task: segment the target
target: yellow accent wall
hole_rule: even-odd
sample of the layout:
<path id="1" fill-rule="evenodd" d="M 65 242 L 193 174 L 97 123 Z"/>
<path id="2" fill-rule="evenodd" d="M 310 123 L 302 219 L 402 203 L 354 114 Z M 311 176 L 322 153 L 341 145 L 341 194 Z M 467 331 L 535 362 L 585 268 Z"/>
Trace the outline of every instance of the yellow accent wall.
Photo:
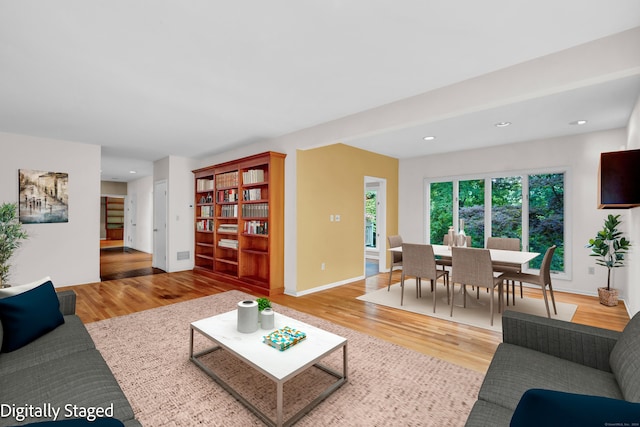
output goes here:
<path id="1" fill-rule="evenodd" d="M 319 148 L 297 151 L 297 291 L 300 292 L 362 276 L 364 272 L 364 180 L 366 176 L 386 179 L 386 231 L 388 235 L 397 234 L 398 226 L 398 160 L 393 158 L 358 149 L 344 144 L 335 144 Z M 330 215 L 341 215 L 340 222 L 330 222 Z M 326 269 L 320 269 L 323 262 Z M 386 239 L 386 235 L 379 238 Z"/>

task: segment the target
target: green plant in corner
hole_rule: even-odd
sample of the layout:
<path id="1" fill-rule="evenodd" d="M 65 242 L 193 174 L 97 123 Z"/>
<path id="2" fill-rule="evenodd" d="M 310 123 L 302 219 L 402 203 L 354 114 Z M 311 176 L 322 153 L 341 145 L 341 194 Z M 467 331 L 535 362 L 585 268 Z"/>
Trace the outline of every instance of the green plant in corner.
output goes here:
<path id="1" fill-rule="evenodd" d="M 603 229 L 597 232 L 595 238 L 589 240 L 587 247 L 591 249 L 591 256 L 598 258 L 596 264 L 607 267 L 608 271 L 606 291 L 610 291 L 611 269 L 624 266 L 624 258 L 632 243 L 624 237 L 617 227 L 622 223 L 619 219 L 620 215 L 615 215 L 609 214 L 604 223 Z"/>
<path id="2" fill-rule="evenodd" d="M 262 311 L 266 308 L 271 308 L 271 303 L 269 299 L 262 297 L 261 298 L 257 298 L 256 301 L 258 303 L 258 307 L 260 313 Z"/>
<path id="3" fill-rule="evenodd" d="M 11 266 L 9 261 L 16 249 L 20 247 L 22 240 L 26 239 L 28 236 L 18 219 L 17 214 L 17 205 L 14 203 L 3 203 L 0 207 L 0 286 L 6 284 Z"/>

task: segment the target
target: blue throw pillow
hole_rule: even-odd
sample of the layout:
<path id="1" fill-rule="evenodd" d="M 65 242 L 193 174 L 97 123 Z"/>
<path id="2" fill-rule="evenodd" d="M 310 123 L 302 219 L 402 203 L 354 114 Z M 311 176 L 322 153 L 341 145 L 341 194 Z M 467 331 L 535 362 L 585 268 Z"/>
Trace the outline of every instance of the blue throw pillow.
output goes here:
<path id="1" fill-rule="evenodd" d="M 640 403 L 634 403 L 606 397 L 585 395 L 538 389 L 530 389 L 524 393 L 516 408 L 511 420 L 510 427 L 530 427 L 579 426 L 583 427 L 596 426 L 628 426 L 637 425 L 640 421 Z"/>
<path id="2" fill-rule="evenodd" d="M 3 329 L 2 352 L 10 352 L 20 348 L 64 323 L 64 319 L 59 308 L 59 302 L 51 280 L 35 288 L 20 294 L 0 299 L 0 320 Z"/>

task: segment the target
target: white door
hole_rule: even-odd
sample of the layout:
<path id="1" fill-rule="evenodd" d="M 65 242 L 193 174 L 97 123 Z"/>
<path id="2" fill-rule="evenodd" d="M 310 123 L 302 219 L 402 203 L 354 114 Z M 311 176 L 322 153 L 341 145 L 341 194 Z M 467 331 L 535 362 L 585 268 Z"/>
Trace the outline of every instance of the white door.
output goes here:
<path id="1" fill-rule="evenodd" d="M 167 188 L 167 181 L 159 181 L 154 184 L 154 192 L 153 196 L 154 210 L 153 247 L 152 266 L 162 270 L 167 271 Z"/>
<path id="2" fill-rule="evenodd" d="M 137 235 L 137 194 L 132 194 L 132 195 L 125 197 L 126 203 L 127 208 L 125 212 L 125 231 L 126 239 L 125 246 L 135 249 L 137 249 L 136 241 Z"/>

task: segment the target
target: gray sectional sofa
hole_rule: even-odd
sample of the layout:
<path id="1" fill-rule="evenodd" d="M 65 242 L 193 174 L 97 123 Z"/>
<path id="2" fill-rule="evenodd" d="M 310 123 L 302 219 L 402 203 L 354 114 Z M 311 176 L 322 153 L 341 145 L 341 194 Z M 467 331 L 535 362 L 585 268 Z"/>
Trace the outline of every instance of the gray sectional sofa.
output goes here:
<path id="1" fill-rule="evenodd" d="M 90 421 L 95 415 L 110 416 L 121 421 L 126 426 L 140 426 L 128 401 L 79 317 L 75 315 L 76 294 L 72 291 L 57 292 L 64 323 L 24 346 L 13 351 L 0 353 L 0 426 L 19 425 L 52 420 L 54 411 L 59 410 L 57 421 L 78 418 Z M 0 326 L 0 342 L 2 342 L 2 330 Z"/>
<path id="2" fill-rule="evenodd" d="M 626 425 L 619 420 L 624 411 L 607 405 L 621 405 L 630 412 L 624 415 L 636 422 L 640 422 L 640 328 L 640 314 L 635 315 L 622 332 L 587 326 L 510 311 L 503 313 L 503 342 L 498 347 L 479 392 L 478 397 L 466 422 L 467 427 L 488 426 L 509 426 L 515 412 L 522 412 L 528 403 L 523 396 L 530 389 L 548 391 L 543 399 L 535 400 L 525 419 L 535 419 L 534 425 L 558 425 L 569 420 L 566 425 L 598 425 L 594 417 L 603 417 L 609 425 Z M 586 424 L 577 422 L 581 417 L 590 421 Z M 554 401 L 568 396 L 572 399 L 559 402 Z M 587 396 L 599 396 L 603 398 L 594 399 Z M 514 421 L 514 425 L 529 425 L 520 423 Z M 543 421 L 545 416 L 553 417 Z"/>

